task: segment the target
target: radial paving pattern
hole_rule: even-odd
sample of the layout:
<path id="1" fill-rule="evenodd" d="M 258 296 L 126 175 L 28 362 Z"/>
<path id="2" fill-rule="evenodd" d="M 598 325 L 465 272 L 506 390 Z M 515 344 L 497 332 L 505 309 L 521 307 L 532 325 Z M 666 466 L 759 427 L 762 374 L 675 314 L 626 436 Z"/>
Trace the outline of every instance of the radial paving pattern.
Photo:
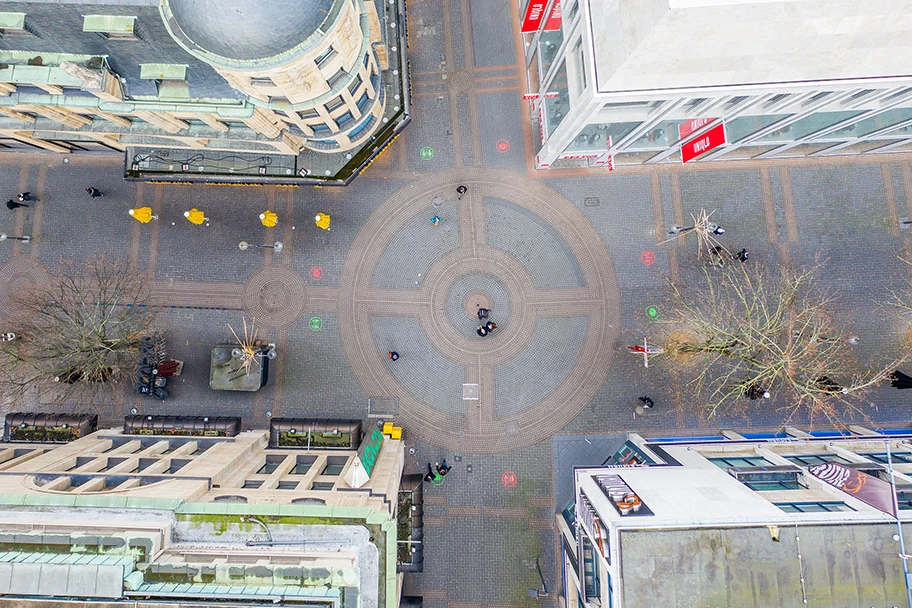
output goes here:
<path id="1" fill-rule="evenodd" d="M 590 402 L 608 374 L 619 332 L 620 308 L 617 278 L 607 250 L 587 219 L 570 202 L 545 185 L 507 170 L 475 167 L 441 172 L 409 184 L 378 207 L 362 228 L 346 258 L 339 287 L 339 314 L 344 352 L 363 389 L 370 395 L 398 397 L 400 406 L 397 420 L 414 436 L 452 450 L 481 453 L 511 450 L 539 442 L 573 418 Z M 458 225 L 459 247 L 443 251 L 412 288 L 380 287 L 391 243 L 404 242 L 403 235 L 415 231 L 415 219 L 431 213 L 435 196 L 455 203 L 455 217 L 443 218 Z M 534 245 L 502 237 L 510 231 L 510 214 L 503 215 L 504 202 L 522 213 L 524 222 L 537 222 L 552 234 Z M 476 335 L 472 313 L 481 305 L 491 308 L 499 328 L 484 339 Z M 534 380 L 557 351 L 571 359 L 546 371 L 556 381 L 542 384 Z M 466 384 L 478 384 L 478 401 L 463 401 L 463 392 L 453 384 L 456 369 Z M 567 275 L 556 281 L 541 281 L 550 272 L 570 273 L 573 287 L 545 288 L 536 285 L 567 285 Z M 567 340 L 568 327 L 578 333 L 572 349 L 559 349 Z M 385 351 L 394 347 L 403 357 L 394 364 L 387 359 Z M 456 203 L 456 185 L 465 183 L 469 193 Z M 554 269 L 534 264 L 550 259 L 559 260 Z M 417 385 L 409 378 L 424 375 L 429 382 Z M 433 386 L 435 373 L 440 375 L 440 386 Z M 489 244 L 488 233 L 501 235 Z M 428 353 L 428 343 L 439 356 Z M 408 259 L 407 248 L 398 254 Z M 416 241 L 428 236 L 415 233 Z M 494 402 L 499 393 L 504 404 Z"/>
<path id="2" fill-rule="evenodd" d="M 0 267 L 0 313 L 7 315 L 14 314 L 19 308 L 13 298 L 14 294 L 22 294 L 40 284 L 48 281 L 51 277 L 50 273 L 46 266 L 35 258 L 21 256 L 11 258 Z"/>

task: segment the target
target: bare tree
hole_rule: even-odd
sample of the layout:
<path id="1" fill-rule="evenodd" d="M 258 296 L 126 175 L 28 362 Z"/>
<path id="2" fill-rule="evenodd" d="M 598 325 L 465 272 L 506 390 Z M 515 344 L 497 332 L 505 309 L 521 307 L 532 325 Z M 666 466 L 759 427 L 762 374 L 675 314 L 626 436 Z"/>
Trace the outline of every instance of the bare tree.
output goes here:
<path id="1" fill-rule="evenodd" d="M 822 416 L 836 425 L 859 414 L 864 416 L 864 390 L 884 380 L 900 361 L 895 360 L 873 370 L 862 370 L 848 342 L 849 329 L 834 320 L 833 307 L 838 295 L 818 284 L 819 265 L 802 268 L 779 267 L 769 272 L 754 264 L 729 264 L 703 266 L 701 280 L 694 286 L 672 285 L 673 310 L 664 321 L 670 331 L 667 349 L 672 359 L 692 366 L 693 376 L 688 382 L 696 403 L 714 413 L 721 408 L 728 410 L 745 409 L 751 401 L 775 394 L 790 417 L 804 407 L 812 417 Z"/>
<path id="2" fill-rule="evenodd" d="M 9 320 L 18 339 L 0 343 L 0 391 L 5 398 L 19 401 L 38 398 L 75 409 L 91 408 L 105 402 L 116 388 L 131 382 L 136 372 L 140 339 L 154 330 L 158 309 L 147 305 L 150 290 L 145 275 L 130 268 L 126 260 L 97 255 L 84 260 L 61 262 L 58 276 L 25 292 L 13 296 L 19 314 Z"/>

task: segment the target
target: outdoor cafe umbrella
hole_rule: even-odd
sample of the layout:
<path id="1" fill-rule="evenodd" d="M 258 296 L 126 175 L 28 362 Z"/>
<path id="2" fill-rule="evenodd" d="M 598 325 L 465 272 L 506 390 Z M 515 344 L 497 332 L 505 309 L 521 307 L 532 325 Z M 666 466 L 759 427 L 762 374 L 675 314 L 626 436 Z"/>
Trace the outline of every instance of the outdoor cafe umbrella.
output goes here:
<path id="1" fill-rule="evenodd" d="M 331 219 L 329 214 L 322 213 L 318 213 L 315 218 L 316 226 L 320 227 L 321 229 L 328 230 L 330 229 L 330 223 Z"/>
<path id="2" fill-rule="evenodd" d="M 195 208 L 191 208 L 193 209 L 184 212 L 184 217 L 188 219 L 192 223 L 196 225 L 202 225 L 207 219 L 202 211 Z"/>
<path id="3" fill-rule="evenodd" d="M 272 227 L 276 226 L 278 219 L 277 214 L 269 210 L 268 210 L 260 214 L 259 218 L 262 224 L 267 227 Z"/>
<path id="4" fill-rule="evenodd" d="M 151 219 L 158 219 L 158 216 L 153 215 L 151 207 L 139 207 L 141 208 L 130 209 L 129 214 L 135 219 L 142 223 L 147 223 L 151 221 Z"/>

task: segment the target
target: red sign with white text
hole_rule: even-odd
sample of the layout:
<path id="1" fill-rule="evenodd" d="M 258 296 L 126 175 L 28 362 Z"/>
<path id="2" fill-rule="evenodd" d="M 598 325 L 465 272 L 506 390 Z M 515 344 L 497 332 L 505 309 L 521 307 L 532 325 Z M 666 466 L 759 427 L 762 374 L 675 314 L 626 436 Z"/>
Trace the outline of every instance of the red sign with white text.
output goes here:
<path id="1" fill-rule="evenodd" d="M 546 31 L 553 31 L 561 29 L 562 21 L 560 4 L 560 0 L 556 0 L 551 13 L 546 22 L 544 29 Z"/>
<path id="2" fill-rule="evenodd" d="M 716 119 L 714 118 L 697 118 L 686 121 L 679 126 L 679 139 L 683 139 Z"/>
<path id="3" fill-rule="evenodd" d="M 700 137 L 689 141 L 683 144 L 681 150 L 682 158 L 682 162 L 687 162 L 717 147 L 726 143 L 726 137 L 723 123 L 710 130 Z"/>
<path id="4" fill-rule="evenodd" d="M 526 33 L 537 31 L 538 27 L 542 20 L 544 11 L 545 10 L 546 0 L 530 0 L 523 21 L 521 32 Z"/>

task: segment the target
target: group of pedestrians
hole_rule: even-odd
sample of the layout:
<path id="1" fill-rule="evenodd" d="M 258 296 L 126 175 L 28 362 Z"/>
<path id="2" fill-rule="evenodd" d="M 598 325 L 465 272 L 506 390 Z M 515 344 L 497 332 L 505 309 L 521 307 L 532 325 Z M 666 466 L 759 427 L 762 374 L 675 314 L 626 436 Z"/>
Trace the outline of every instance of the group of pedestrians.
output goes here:
<path id="1" fill-rule="evenodd" d="M 477 313 L 478 319 L 484 322 L 477 328 L 476 332 L 479 336 L 484 337 L 491 333 L 497 328 L 497 324 L 490 320 L 484 321 L 490 316 L 490 310 L 482 307 L 478 309 Z"/>
<path id="2" fill-rule="evenodd" d="M 13 199 L 9 199 L 6 203 L 7 208 L 10 210 L 14 210 L 21 207 L 29 207 L 31 206 L 25 203 L 34 202 L 38 202 L 38 199 L 32 196 L 30 192 L 23 192 L 18 195 L 18 202 Z M 86 191 L 92 199 L 93 199 L 105 196 L 101 191 L 93 187 L 87 187 Z"/>
<path id="3" fill-rule="evenodd" d="M 424 477 L 424 481 L 434 483 L 438 485 L 444 482 L 443 478 L 448 474 L 452 467 L 447 464 L 446 459 L 441 462 L 435 462 L 433 468 L 430 462 L 428 464 L 428 474 Z"/>

